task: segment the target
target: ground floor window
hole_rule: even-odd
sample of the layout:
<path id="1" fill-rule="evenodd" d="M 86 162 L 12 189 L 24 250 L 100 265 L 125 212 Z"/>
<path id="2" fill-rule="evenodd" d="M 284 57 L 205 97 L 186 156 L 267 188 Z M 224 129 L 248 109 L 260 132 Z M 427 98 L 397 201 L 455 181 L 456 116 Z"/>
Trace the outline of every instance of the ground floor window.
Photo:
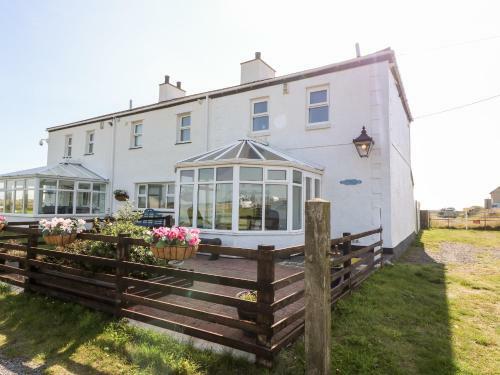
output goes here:
<path id="1" fill-rule="evenodd" d="M 165 183 L 145 183 L 137 184 L 137 201 L 136 199 L 138 209 L 161 209 L 173 211 L 174 210 L 175 194 L 175 183 L 171 182 Z"/>
<path id="2" fill-rule="evenodd" d="M 38 214 L 57 214 L 62 215 L 85 214 L 101 214 L 105 213 L 106 192 L 106 184 L 95 182 L 80 182 L 67 180 L 45 179 L 40 179 L 39 185 Z"/>
<path id="3" fill-rule="evenodd" d="M 35 179 L 17 179 L 15 180 L 0 180 L 0 213 L 29 214 L 33 214 L 35 195 Z"/>

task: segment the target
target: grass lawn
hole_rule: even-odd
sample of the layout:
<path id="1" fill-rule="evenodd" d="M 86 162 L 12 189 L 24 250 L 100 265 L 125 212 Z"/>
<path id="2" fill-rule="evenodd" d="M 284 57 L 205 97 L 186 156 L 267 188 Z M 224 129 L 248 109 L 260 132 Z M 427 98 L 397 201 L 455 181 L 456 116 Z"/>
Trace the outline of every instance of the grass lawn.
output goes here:
<path id="1" fill-rule="evenodd" d="M 334 374 L 489 374 L 500 373 L 499 354 L 500 258 L 500 232 L 490 232 L 434 229 L 424 231 L 404 257 L 393 266 L 388 266 L 373 275 L 353 294 L 338 303 L 333 314 L 332 343 L 332 366 Z M 82 374 L 166 374 L 260 374 L 268 372 L 242 360 L 193 349 L 190 345 L 177 343 L 166 336 L 118 322 L 108 317 L 69 303 L 64 303 L 40 296 L 9 293 L 5 288 L 0 288 L 0 353 L 5 356 L 24 357 L 34 363 L 44 364 L 45 372 L 59 374 L 75 373 Z M 280 355 L 273 374 L 304 374 L 303 343 L 299 341 Z"/>

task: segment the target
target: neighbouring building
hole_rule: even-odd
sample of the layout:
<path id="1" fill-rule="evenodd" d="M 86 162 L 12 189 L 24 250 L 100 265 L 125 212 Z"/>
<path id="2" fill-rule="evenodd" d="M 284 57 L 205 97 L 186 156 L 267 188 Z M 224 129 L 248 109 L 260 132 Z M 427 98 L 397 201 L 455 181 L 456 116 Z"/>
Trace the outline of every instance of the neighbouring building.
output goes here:
<path id="1" fill-rule="evenodd" d="M 500 208 L 500 186 L 493 190 L 494 191 L 490 192 L 491 200 L 491 208 Z"/>
<path id="2" fill-rule="evenodd" d="M 304 202 L 316 196 L 332 202 L 332 236 L 339 236 L 344 232 L 359 232 L 383 226 L 384 247 L 396 251 L 405 247 L 416 233 L 416 205 L 414 200 L 410 150 L 410 124 L 412 119 L 394 53 L 390 48 L 346 61 L 277 77 L 274 70 L 256 52 L 255 59 L 241 63 L 241 81 L 239 85 L 188 96 L 180 83 L 171 84 L 167 75 L 159 87 L 158 103 L 48 128 L 48 157 L 46 167 L 0 175 L 0 209 L 11 221 L 52 216 L 93 216 L 114 213 L 121 203 L 114 198 L 113 190 L 125 190 L 138 209 L 154 208 L 171 214 L 177 224 L 199 227 L 205 237 L 218 237 L 228 246 L 254 247 L 258 244 L 270 244 L 279 247 L 304 243 Z M 353 143 L 364 127 L 366 131 L 358 138 L 375 142 L 357 149 Z"/>

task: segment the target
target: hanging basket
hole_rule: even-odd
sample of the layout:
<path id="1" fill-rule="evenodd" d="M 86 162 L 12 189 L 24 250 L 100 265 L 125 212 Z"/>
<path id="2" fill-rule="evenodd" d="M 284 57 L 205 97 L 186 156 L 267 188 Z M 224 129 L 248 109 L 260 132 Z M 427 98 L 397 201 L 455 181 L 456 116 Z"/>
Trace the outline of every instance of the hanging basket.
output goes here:
<path id="1" fill-rule="evenodd" d="M 129 199 L 129 196 L 127 195 L 121 194 L 123 195 L 115 195 L 115 199 L 118 201 L 125 201 Z"/>
<path id="2" fill-rule="evenodd" d="M 76 240 L 77 236 L 76 232 L 71 234 L 49 235 L 44 236 L 43 238 L 46 244 L 51 245 L 60 246 L 64 246 L 69 244 Z"/>
<path id="3" fill-rule="evenodd" d="M 184 260 L 190 258 L 195 257 L 198 250 L 198 246 L 169 246 L 161 248 L 156 247 L 152 245 L 150 248 L 153 254 L 157 258 L 167 260 Z"/>

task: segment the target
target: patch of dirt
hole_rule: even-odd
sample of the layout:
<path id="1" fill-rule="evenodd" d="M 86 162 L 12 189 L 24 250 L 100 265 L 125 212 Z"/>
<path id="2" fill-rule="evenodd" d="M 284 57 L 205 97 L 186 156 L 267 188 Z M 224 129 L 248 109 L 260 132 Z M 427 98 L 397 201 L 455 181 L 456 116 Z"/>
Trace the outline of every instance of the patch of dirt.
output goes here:
<path id="1" fill-rule="evenodd" d="M 488 250 L 484 249 L 480 249 L 468 244 L 444 242 L 440 244 L 439 250 L 428 251 L 423 248 L 415 247 L 410 248 L 407 252 L 401 259 L 402 262 L 407 263 L 425 264 L 428 263 L 455 264 L 469 264 L 475 262 L 477 254 Z"/>

